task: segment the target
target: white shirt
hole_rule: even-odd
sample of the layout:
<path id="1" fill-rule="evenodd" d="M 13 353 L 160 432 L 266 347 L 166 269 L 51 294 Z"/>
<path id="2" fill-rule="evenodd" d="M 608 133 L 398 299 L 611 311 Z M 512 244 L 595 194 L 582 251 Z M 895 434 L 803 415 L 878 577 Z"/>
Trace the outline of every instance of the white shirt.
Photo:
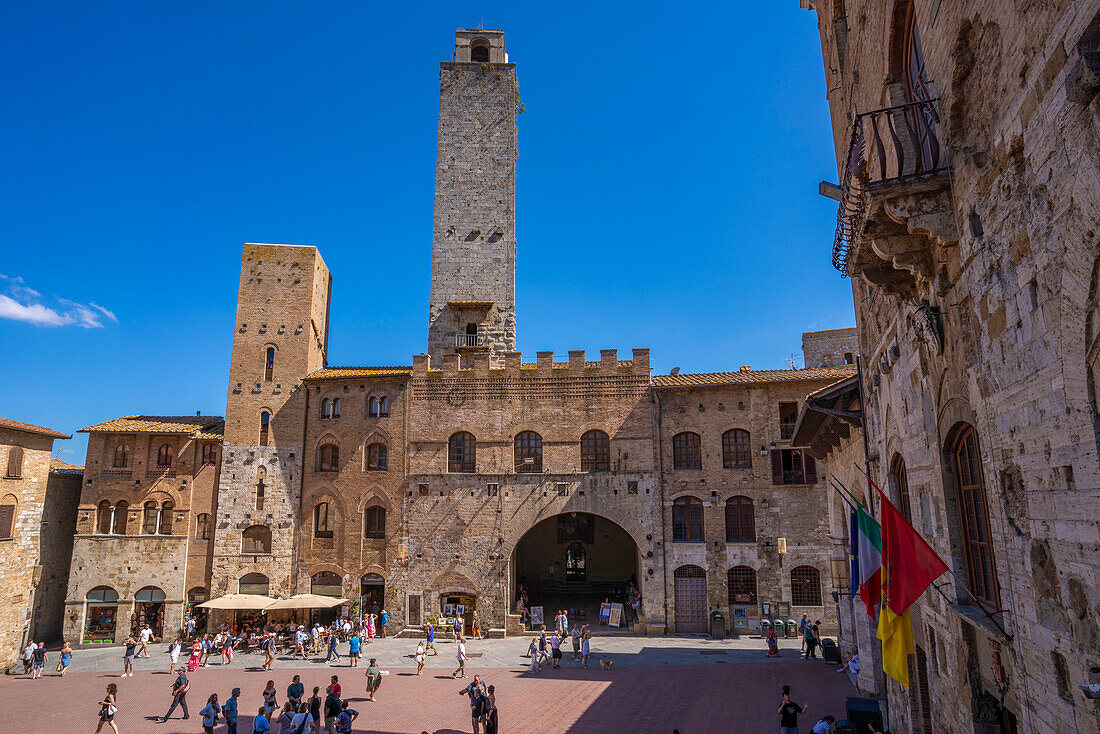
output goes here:
<path id="1" fill-rule="evenodd" d="M 582 640 L 582 653 L 587 656 L 590 652 L 590 643 L 587 637 Z"/>
<path id="2" fill-rule="evenodd" d="M 140 633 L 140 640 L 143 642 L 149 642 L 152 635 L 151 629 L 143 629 Z"/>
<path id="3" fill-rule="evenodd" d="M 26 647 L 24 651 L 23 656 L 25 660 L 31 660 L 33 656 L 33 652 L 35 649 L 35 645 L 31 644 Z"/>
<path id="4" fill-rule="evenodd" d="M 556 634 L 550 638 L 550 643 L 551 647 L 555 650 L 559 649 L 561 642 Z"/>
<path id="5" fill-rule="evenodd" d="M 466 659 L 466 650 L 465 643 L 461 642 L 458 643 L 457 658 L 460 661 Z"/>
<path id="6" fill-rule="evenodd" d="M 169 649 L 170 655 L 172 658 L 176 658 L 179 656 L 181 648 L 180 644 L 177 642 L 173 642 Z"/>

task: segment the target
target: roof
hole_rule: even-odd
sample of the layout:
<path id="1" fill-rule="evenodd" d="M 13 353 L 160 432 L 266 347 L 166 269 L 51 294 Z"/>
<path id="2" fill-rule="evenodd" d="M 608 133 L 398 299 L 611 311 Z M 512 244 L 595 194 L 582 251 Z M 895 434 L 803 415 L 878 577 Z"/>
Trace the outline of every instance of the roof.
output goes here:
<path id="1" fill-rule="evenodd" d="M 805 448 L 814 458 L 823 459 L 832 451 L 852 439 L 853 428 L 857 435 L 862 428 L 863 416 L 858 375 L 854 375 L 832 383 L 810 393 L 804 400 L 791 436 L 791 445 Z"/>
<path id="2" fill-rule="evenodd" d="M 360 367 L 352 366 L 326 367 L 309 373 L 304 379 L 321 379 L 390 376 L 412 376 L 412 366 L 364 366 Z"/>
<path id="3" fill-rule="evenodd" d="M 847 335 L 854 336 L 856 335 L 856 331 L 855 327 L 843 327 L 832 329 L 815 331 L 803 332 L 803 338 L 823 337 L 830 336 Z"/>
<path id="4" fill-rule="evenodd" d="M 5 428 L 49 437 L 59 439 L 68 439 L 72 436 L 58 431 L 35 425 L 2 418 L 0 418 L 0 428 Z"/>
<path id="5" fill-rule="evenodd" d="M 653 377 L 653 387 L 658 388 L 665 388 L 774 383 L 794 381 L 819 380 L 829 380 L 834 381 L 851 377 L 857 373 L 854 365 L 848 366 L 796 369 L 758 370 L 745 369 L 735 372 L 721 372 L 667 375 L 661 375 Z"/>
<path id="6" fill-rule="evenodd" d="M 150 416 L 130 415 L 110 420 L 81 429 L 80 432 L 145 433 L 168 434 L 183 434 L 198 438 L 207 437 L 221 439 L 224 425 L 224 418 L 220 416 Z"/>
<path id="7" fill-rule="evenodd" d="M 84 471 L 84 467 L 72 464 L 56 458 L 51 458 L 50 463 L 50 469 L 51 473 L 68 474 L 82 474 Z"/>

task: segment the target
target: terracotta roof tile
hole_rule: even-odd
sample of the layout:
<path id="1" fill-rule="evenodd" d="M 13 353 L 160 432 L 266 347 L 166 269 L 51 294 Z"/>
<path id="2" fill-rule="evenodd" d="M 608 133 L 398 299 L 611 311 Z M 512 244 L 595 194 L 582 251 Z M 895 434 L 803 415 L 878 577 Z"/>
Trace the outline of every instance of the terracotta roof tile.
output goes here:
<path id="1" fill-rule="evenodd" d="M 665 375 L 660 375 L 653 378 L 653 387 L 664 388 L 743 384 L 757 384 L 809 380 L 834 380 L 844 379 L 856 374 L 855 366 L 839 366 L 837 367 L 797 369 L 762 370 L 745 370 L 733 372 L 723 372 Z"/>
<path id="2" fill-rule="evenodd" d="M 0 428 L 5 428 L 60 439 L 68 439 L 72 436 L 54 430 L 31 424 L 0 418 Z"/>
<path id="3" fill-rule="evenodd" d="M 351 378 L 358 377 L 387 376 L 412 376 L 412 366 L 370 367 L 361 367 L 347 366 L 337 367 L 333 366 L 320 369 L 306 375 L 305 379 Z"/>
<path id="4" fill-rule="evenodd" d="M 50 463 L 50 471 L 54 473 L 73 474 L 82 474 L 84 470 L 84 466 L 75 465 L 56 458 L 51 458 Z"/>
<path id="5" fill-rule="evenodd" d="M 146 433 L 173 434 L 187 434 L 197 437 L 207 432 L 213 437 L 219 438 L 225 419 L 220 416 L 201 415 L 197 416 L 147 416 L 131 415 L 110 420 L 81 429 L 80 432 Z"/>

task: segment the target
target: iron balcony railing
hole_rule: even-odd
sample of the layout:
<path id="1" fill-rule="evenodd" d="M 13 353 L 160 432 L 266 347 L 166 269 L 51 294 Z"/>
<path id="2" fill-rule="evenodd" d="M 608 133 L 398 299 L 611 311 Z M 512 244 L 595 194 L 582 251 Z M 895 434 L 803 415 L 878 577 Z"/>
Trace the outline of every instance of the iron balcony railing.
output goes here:
<path id="1" fill-rule="evenodd" d="M 848 275 L 847 260 L 866 215 L 865 193 L 882 187 L 929 177 L 950 171 L 950 163 L 937 135 L 940 118 L 936 107 L 939 100 L 932 99 L 897 105 L 857 115 L 841 184 L 841 196 L 832 256 L 834 266 L 844 275 Z"/>
<path id="2" fill-rule="evenodd" d="M 456 347 L 481 347 L 485 346 L 485 339 L 484 335 L 464 334 L 456 334 L 454 338 Z"/>

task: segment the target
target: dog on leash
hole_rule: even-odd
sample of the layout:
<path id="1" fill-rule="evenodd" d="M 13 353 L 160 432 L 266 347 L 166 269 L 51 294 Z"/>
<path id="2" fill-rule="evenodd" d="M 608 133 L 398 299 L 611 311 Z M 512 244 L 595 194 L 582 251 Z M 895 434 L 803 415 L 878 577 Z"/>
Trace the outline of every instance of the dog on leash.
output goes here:
<path id="1" fill-rule="evenodd" d="M 601 668 L 606 670 L 613 671 L 614 667 L 614 660 L 602 660 L 601 658 L 600 663 Z"/>

